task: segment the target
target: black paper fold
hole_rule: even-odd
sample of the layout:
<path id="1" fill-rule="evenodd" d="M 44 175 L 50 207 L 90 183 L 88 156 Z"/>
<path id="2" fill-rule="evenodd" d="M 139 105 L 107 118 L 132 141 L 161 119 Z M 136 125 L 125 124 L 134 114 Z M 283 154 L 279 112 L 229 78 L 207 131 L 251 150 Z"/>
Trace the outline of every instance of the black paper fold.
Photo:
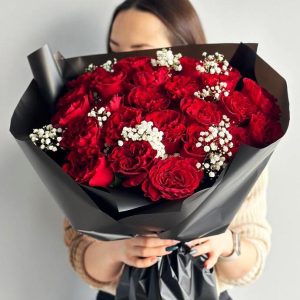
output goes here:
<path id="1" fill-rule="evenodd" d="M 168 255 L 161 257 L 158 263 L 148 268 L 141 269 L 131 267 L 126 265 L 121 276 L 116 295 L 116 300 L 164 300 L 189 300 L 193 299 L 218 300 L 217 292 L 215 287 L 216 285 L 215 273 L 213 269 L 209 270 L 204 268 L 204 260 L 202 256 L 194 258 L 188 254 L 189 248 L 183 244 L 175 251 Z"/>

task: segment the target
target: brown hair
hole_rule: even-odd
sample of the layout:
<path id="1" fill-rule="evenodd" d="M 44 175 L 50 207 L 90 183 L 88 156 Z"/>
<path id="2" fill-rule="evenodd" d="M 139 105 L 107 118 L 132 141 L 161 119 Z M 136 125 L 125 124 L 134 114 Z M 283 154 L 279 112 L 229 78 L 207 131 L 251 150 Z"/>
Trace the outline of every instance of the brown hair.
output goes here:
<path id="1" fill-rule="evenodd" d="M 130 9 L 135 9 L 152 13 L 160 19 L 165 24 L 168 29 L 172 46 L 206 43 L 206 38 L 199 18 L 194 8 L 189 0 L 124 0 L 115 10 L 113 14 L 109 28 L 107 39 L 107 51 L 111 53 L 110 43 L 110 39 L 113 23 L 117 15 L 122 11 Z"/>

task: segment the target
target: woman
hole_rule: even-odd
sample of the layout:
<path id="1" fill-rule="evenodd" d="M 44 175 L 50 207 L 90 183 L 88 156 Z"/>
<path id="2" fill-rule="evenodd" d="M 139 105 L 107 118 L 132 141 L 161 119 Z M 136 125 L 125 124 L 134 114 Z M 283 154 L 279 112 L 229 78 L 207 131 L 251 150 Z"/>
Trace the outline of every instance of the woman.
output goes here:
<path id="1" fill-rule="evenodd" d="M 234 286 L 247 284 L 257 279 L 262 272 L 267 254 L 269 250 L 271 229 L 266 219 L 266 172 L 265 170 L 248 196 L 229 227 L 225 233 L 205 238 L 196 239 L 187 243 L 192 249 L 191 255 L 196 256 L 207 253 L 208 259 L 205 264 L 206 269 L 215 267 L 217 280 L 217 288 L 221 300 L 231 299 L 225 291 Z M 200 43 L 206 42 L 200 21 L 194 9 L 188 0 L 127 0 L 117 7 L 114 13 L 108 35 L 107 46 L 109 52 L 119 52 Z M 175 250 L 177 241 L 160 239 L 156 236 L 140 236 L 125 240 L 111 241 L 99 241 L 75 231 L 65 218 L 65 244 L 69 247 L 70 261 L 75 271 L 92 287 L 99 289 L 98 299 L 109 299 L 102 290 L 114 295 L 119 277 L 125 264 L 140 268 L 146 268 L 156 263 L 158 256 L 166 255 Z M 238 250 L 236 240 L 240 240 Z M 242 252 L 238 256 L 236 252 Z"/>

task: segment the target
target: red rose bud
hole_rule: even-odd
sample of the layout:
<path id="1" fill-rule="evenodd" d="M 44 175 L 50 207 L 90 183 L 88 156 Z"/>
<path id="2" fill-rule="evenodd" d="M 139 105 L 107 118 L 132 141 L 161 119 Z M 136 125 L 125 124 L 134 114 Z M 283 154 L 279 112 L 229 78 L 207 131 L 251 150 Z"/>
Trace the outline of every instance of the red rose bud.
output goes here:
<path id="1" fill-rule="evenodd" d="M 177 157 L 173 156 L 163 160 L 158 159 L 151 168 L 147 179 L 143 182 L 142 187 L 146 197 L 150 197 L 152 201 L 156 201 L 162 198 L 169 200 L 181 200 L 191 195 L 198 187 L 203 177 L 203 172 L 196 168 L 197 160 L 189 158 Z"/>
<path id="2" fill-rule="evenodd" d="M 168 154 L 173 154 L 180 151 L 181 146 L 182 142 L 182 138 L 185 132 L 184 117 L 181 113 L 173 110 L 162 110 L 157 112 L 153 112 L 145 116 L 147 121 L 152 121 L 155 127 L 164 133 L 162 142 L 165 146 L 166 152 Z"/>
<path id="3" fill-rule="evenodd" d="M 66 163 L 62 167 L 64 171 L 72 177 L 76 182 L 87 184 L 91 186 L 108 187 L 112 183 L 114 176 L 112 169 L 108 165 L 105 157 L 100 153 L 98 149 L 93 148 L 85 149 L 84 154 L 76 151 L 72 151 L 68 154 Z"/>
<path id="4" fill-rule="evenodd" d="M 124 92 L 124 81 L 126 77 L 126 73 L 122 72 L 109 72 L 105 71 L 106 73 L 104 77 L 103 74 L 99 75 L 100 76 L 95 76 L 93 81 L 92 82 L 90 87 L 91 89 L 96 91 L 100 94 L 102 99 L 106 101 L 110 99 L 113 95 L 118 94 L 123 94 Z M 102 68 L 97 68 L 100 69 Z"/>
<path id="5" fill-rule="evenodd" d="M 80 148 L 96 148 L 100 146 L 100 133 L 101 127 L 100 129 L 99 123 L 97 119 L 93 117 L 87 117 L 87 116 L 80 121 L 76 121 L 69 123 L 68 127 L 63 134 L 63 138 L 61 142 L 61 146 L 65 149 L 73 150 L 77 150 Z"/>
<path id="6" fill-rule="evenodd" d="M 196 91 L 200 88 L 200 84 L 198 83 L 196 79 L 186 76 L 179 75 L 175 75 L 170 78 L 168 82 L 164 85 L 164 87 L 171 99 L 175 100 L 179 100 L 185 97 L 193 96 L 195 91 Z"/>
<path id="7" fill-rule="evenodd" d="M 168 69 L 166 68 L 160 68 L 156 70 L 146 70 L 138 71 L 137 73 L 133 74 L 133 81 L 134 85 L 146 87 L 152 86 L 150 87 L 158 87 L 165 83 L 169 78 L 168 73 L 169 75 Z"/>
<path id="8" fill-rule="evenodd" d="M 276 98 L 274 97 L 263 88 L 260 86 L 254 81 L 248 78 L 244 78 L 243 81 L 243 88 L 241 92 L 245 95 L 250 98 L 253 103 L 257 106 L 260 111 L 267 115 L 274 120 L 279 120 L 280 114 L 280 109 L 277 103 L 276 102 Z"/>
<path id="9" fill-rule="evenodd" d="M 225 59 L 224 55 L 217 52 L 212 55 L 208 55 L 205 51 L 203 54 L 204 59 L 200 61 L 196 68 L 201 75 L 201 79 L 204 86 L 211 86 L 209 87 L 215 86 L 221 82 L 227 83 L 227 89 L 231 91 L 235 89 L 236 85 L 240 79 L 241 76 L 238 70 L 229 65 L 228 61 Z"/>
<path id="10" fill-rule="evenodd" d="M 158 110 L 162 110 L 168 108 L 170 102 L 168 98 L 160 92 L 158 88 L 152 87 L 144 87 L 140 86 L 132 89 L 132 90 L 129 94 L 127 100 L 127 104 L 125 100 L 125 103 L 129 106 L 131 106 L 136 107 L 142 109 L 147 112 L 152 111 Z"/>
<path id="11" fill-rule="evenodd" d="M 196 68 L 199 63 L 199 60 L 195 58 L 185 56 L 180 58 L 180 62 L 182 66 L 182 70 L 180 73 L 181 75 L 186 76 L 189 78 L 194 77 L 192 78 L 198 79 L 200 76 L 199 72 Z"/>
<path id="12" fill-rule="evenodd" d="M 256 113 L 257 112 L 257 108 L 255 104 L 250 99 L 240 92 L 238 91 L 234 91 L 227 97 L 223 97 L 222 99 L 222 103 L 224 106 L 226 111 L 230 117 L 234 120 L 239 123 L 242 123 L 249 120 L 252 114 Z"/>
<path id="13" fill-rule="evenodd" d="M 196 145 L 198 142 L 200 132 L 203 131 L 207 130 L 207 127 L 201 126 L 200 124 L 194 123 L 187 128 L 185 136 L 183 138 L 184 143 L 181 152 L 180 151 L 181 156 L 195 158 L 198 162 L 202 163 L 207 154 L 204 150 L 203 147 L 197 147 Z"/>
<path id="14" fill-rule="evenodd" d="M 215 103 L 204 101 L 206 100 L 199 99 L 195 97 L 190 97 L 182 99 L 180 104 L 182 111 L 186 113 L 189 117 L 193 119 L 202 125 L 217 125 L 222 119 L 222 113 L 219 106 Z"/>
<path id="15" fill-rule="evenodd" d="M 106 144 L 112 146 L 116 144 L 117 142 L 121 137 L 121 133 L 124 127 L 133 127 L 137 124 L 139 124 L 142 120 L 142 110 L 140 109 L 129 107 L 121 107 L 120 110 L 112 114 L 109 118 L 105 124 L 103 129 L 104 129 L 105 134 L 104 139 Z"/>
<path id="16" fill-rule="evenodd" d="M 259 147 L 263 147 L 268 145 L 274 142 L 279 139 L 283 135 L 283 131 L 281 125 L 279 121 L 270 120 L 267 116 L 262 113 L 259 112 L 251 117 L 248 130 L 249 130 L 249 134 L 251 138 L 251 144 L 254 146 Z"/>
<path id="17" fill-rule="evenodd" d="M 124 175 L 125 179 L 122 183 L 125 187 L 137 186 L 144 180 L 151 165 L 156 155 L 156 152 L 147 141 L 130 141 L 126 142 L 126 140 L 121 147 L 115 147 L 112 152 L 109 156 L 109 161 L 111 167 L 115 173 L 120 173 Z"/>
<path id="18" fill-rule="evenodd" d="M 85 88 L 81 86 L 81 87 L 75 89 L 70 91 L 61 98 L 59 100 L 57 106 L 58 109 L 56 113 L 52 118 L 51 123 L 57 126 L 66 127 L 71 121 L 78 120 L 84 117 L 90 110 L 90 101 L 88 96 L 85 92 Z"/>
<path id="19" fill-rule="evenodd" d="M 90 72 L 86 72 L 84 73 L 76 78 L 77 79 L 70 80 L 66 85 L 67 87 L 72 89 L 77 88 L 82 86 L 82 87 L 86 88 L 88 87 L 90 83 L 93 78 L 93 74 Z"/>

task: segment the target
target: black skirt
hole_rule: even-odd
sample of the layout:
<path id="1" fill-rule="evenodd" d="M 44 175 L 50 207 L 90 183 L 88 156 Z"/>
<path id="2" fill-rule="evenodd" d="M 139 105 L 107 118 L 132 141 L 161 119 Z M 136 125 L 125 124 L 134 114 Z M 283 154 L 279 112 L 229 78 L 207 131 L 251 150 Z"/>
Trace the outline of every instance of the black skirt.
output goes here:
<path id="1" fill-rule="evenodd" d="M 96 300 L 114 300 L 114 296 L 110 294 L 106 293 L 102 291 L 99 291 L 97 295 L 97 296 Z M 220 297 L 219 300 L 232 300 L 232 299 L 227 292 L 227 291 L 220 293 Z"/>

